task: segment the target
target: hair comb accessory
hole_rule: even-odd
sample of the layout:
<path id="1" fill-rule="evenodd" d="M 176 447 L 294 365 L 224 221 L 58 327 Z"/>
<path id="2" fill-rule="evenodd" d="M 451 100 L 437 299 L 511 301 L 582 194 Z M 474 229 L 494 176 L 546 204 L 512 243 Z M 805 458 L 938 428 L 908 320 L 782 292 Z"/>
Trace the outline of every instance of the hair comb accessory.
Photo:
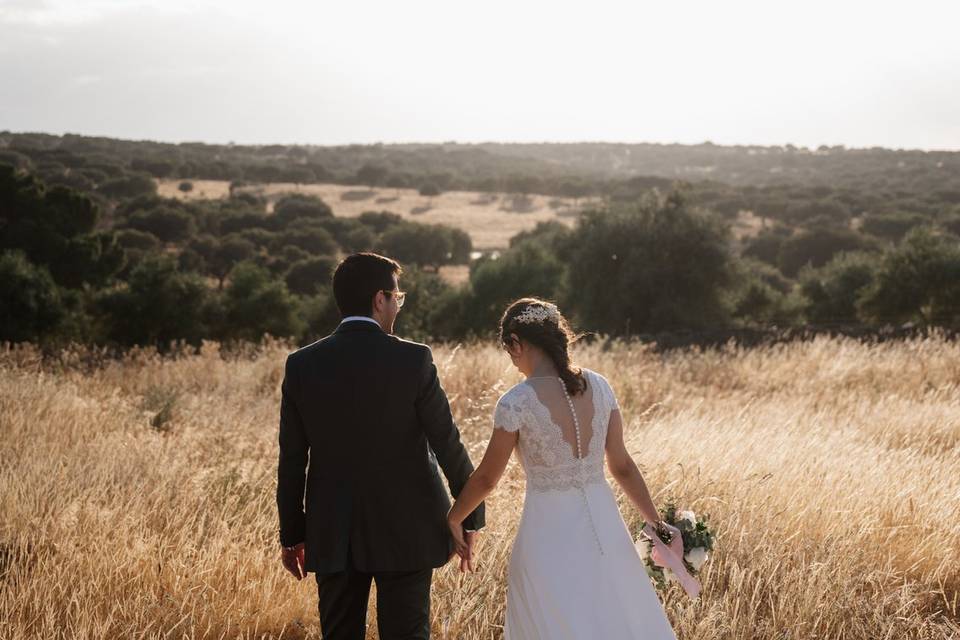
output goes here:
<path id="1" fill-rule="evenodd" d="M 533 324 L 531 323 L 543 324 L 547 319 L 559 324 L 559 312 L 557 306 L 551 303 L 543 303 L 541 304 L 533 304 L 529 305 L 519 314 L 515 318 L 515 322 L 526 324 Z"/>

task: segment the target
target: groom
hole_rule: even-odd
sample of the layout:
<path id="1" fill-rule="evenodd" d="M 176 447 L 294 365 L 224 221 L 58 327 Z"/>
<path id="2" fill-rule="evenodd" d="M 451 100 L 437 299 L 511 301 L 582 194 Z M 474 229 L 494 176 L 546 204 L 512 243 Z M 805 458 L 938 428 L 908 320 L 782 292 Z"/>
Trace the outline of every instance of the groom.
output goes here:
<path id="1" fill-rule="evenodd" d="M 277 500 L 283 565 L 298 579 L 314 571 L 318 587 L 321 628 L 324 640 L 362 640 L 365 636 L 368 597 L 372 580 L 376 582 L 378 635 L 382 640 L 430 638 L 430 586 L 433 569 L 444 565 L 454 555 L 445 517 L 451 506 L 437 467 L 442 471 L 455 498 L 474 470 L 455 425 L 428 346 L 393 337 L 393 324 L 406 295 L 398 289 L 399 263 L 371 252 L 351 255 L 339 264 L 333 278 L 334 295 L 343 320 L 334 333 L 287 356 L 280 411 Z M 463 523 L 467 532 L 484 526 L 483 503 Z M 465 533 L 471 551 L 474 533 Z"/>

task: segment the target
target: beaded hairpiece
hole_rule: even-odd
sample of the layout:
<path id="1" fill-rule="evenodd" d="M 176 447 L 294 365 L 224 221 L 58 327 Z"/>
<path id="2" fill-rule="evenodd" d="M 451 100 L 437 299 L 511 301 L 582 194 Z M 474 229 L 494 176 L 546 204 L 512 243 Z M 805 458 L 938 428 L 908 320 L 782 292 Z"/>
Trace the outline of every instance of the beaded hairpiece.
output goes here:
<path id="1" fill-rule="evenodd" d="M 529 305 L 519 314 L 514 318 L 516 322 L 527 324 L 535 323 L 542 324 L 547 320 L 551 320 L 555 323 L 559 323 L 559 312 L 557 306 L 551 303 L 544 303 L 540 304 L 533 304 Z"/>

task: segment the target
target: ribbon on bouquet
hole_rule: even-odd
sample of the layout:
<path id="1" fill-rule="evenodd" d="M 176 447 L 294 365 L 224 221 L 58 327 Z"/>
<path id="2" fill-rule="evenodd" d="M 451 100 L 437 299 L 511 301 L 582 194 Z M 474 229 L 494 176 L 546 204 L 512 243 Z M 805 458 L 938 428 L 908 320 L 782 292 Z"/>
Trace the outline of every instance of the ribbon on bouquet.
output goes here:
<path id="1" fill-rule="evenodd" d="M 665 544 L 656 533 L 652 525 L 647 522 L 641 531 L 653 541 L 653 548 L 651 552 L 651 557 L 658 566 L 668 568 L 673 571 L 682 586 L 691 599 L 696 599 L 701 591 L 701 586 L 698 580 L 687 571 L 683 561 L 683 541 L 680 535 L 674 534 L 669 545 Z"/>

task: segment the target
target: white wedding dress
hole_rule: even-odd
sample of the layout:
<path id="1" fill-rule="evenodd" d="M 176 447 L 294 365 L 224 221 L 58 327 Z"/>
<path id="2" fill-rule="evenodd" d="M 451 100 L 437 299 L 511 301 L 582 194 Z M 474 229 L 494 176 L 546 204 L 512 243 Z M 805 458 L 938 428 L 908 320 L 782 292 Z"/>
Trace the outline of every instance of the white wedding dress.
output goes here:
<path id="1" fill-rule="evenodd" d="M 511 388 L 498 401 L 494 415 L 494 428 L 518 432 L 518 454 L 526 476 L 526 491 L 522 515 L 513 545 L 508 568 L 507 608 L 504 630 L 504 640 L 675 640 L 675 636 L 604 475 L 605 440 L 612 411 L 620 411 L 613 391 L 605 377 L 584 368 L 588 390 L 571 398 L 559 377 L 531 377 Z"/>

